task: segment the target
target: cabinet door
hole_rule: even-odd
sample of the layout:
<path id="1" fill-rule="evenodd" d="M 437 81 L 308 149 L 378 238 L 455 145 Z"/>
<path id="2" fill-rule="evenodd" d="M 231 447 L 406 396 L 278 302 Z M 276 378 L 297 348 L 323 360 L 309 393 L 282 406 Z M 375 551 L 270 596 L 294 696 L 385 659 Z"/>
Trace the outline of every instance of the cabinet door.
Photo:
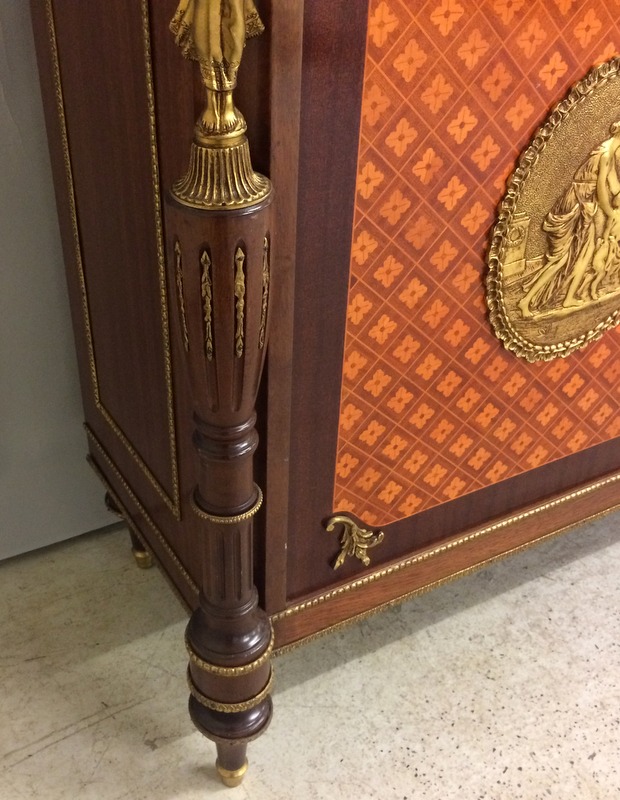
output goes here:
<path id="1" fill-rule="evenodd" d="M 522 538 L 502 543 L 488 523 L 538 509 L 588 483 L 593 504 L 576 512 L 579 518 L 614 504 L 614 474 L 620 467 L 617 379 L 620 374 L 620 336 L 616 328 L 569 357 L 531 363 L 506 350 L 493 331 L 484 298 L 489 237 L 508 179 L 520 155 L 556 104 L 596 64 L 613 56 L 619 25 L 603 3 L 548 8 L 549 3 L 508 4 L 470 2 L 413 4 L 390 0 L 357 3 L 353 16 L 350 2 L 311 2 L 305 8 L 300 120 L 299 185 L 292 362 L 286 575 L 274 594 L 280 604 L 326 603 L 326 592 L 355 580 L 380 583 L 381 571 L 482 528 L 488 556 L 524 543 Z M 332 515 L 347 515 L 384 540 L 368 552 L 370 566 L 352 556 L 334 573 L 341 547 L 337 533 L 324 529 Z M 571 521 L 558 515 L 538 530 L 549 534 Z M 473 555 L 446 568 L 455 572 L 487 557 Z M 406 592 L 406 584 L 374 595 L 375 604 L 390 600 L 390 591 Z M 273 363 L 271 381 L 284 381 Z M 327 614 L 317 626 L 338 621 Z M 535 524 L 523 538 L 538 537 Z M 276 563 L 282 552 L 271 542 Z"/>

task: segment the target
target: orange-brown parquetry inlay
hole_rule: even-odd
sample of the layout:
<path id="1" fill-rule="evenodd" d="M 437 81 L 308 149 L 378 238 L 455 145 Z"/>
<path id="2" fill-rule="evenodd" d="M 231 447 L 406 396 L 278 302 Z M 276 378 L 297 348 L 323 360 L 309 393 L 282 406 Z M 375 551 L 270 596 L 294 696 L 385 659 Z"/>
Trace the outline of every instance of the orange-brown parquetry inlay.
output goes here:
<path id="1" fill-rule="evenodd" d="M 510 171 L 535 130 L 570 87 L 594 65 L 617 55 L 620 44 L 620 0 L 527 0 L 430 0 L 418 3 L 396 0 L 370 0 L 365 74 L 335 486 L 334 510 L 352 512 L 371 525 L 384 525 L 613 438 L 620 436 L 620 327 L 607 333 L 600 341 L 562 361 L 528 364 L 506 352 L 491 332 L 486 313 L 483 284 L 487 238 Z"/>

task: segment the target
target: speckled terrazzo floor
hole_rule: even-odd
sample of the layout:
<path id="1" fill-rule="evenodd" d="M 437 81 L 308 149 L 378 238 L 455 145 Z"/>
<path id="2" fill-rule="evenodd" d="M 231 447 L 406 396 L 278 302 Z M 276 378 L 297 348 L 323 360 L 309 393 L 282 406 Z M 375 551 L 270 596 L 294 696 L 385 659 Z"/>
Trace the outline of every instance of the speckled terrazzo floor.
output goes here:
<path id="1" fill-rule="evenodd" d="M 240 789 L 225 789 L 214 775 L 212 746 L 194 731 L 186 714 L 185 657 L 182 641 L 186 614 L 157 570 L 139 571 L 133 566 L 124 530 L 95 534 L 0 564 L 0 799 L 5 800 L 158 800 L 218 797 L 242 800 L 487 800 L 614 800 L 620 793 L 620 519 L 615 514 L 366 621 L 284 655 L 277 660 L 276 712 L 270 730 L 250 748 L 250 773 Z"/>

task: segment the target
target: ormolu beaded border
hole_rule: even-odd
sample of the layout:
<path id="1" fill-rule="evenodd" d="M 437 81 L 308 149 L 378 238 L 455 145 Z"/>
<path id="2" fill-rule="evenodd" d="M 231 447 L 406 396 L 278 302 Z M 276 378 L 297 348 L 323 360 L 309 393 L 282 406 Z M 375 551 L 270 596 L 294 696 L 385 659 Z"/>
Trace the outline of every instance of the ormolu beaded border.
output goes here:
<path id="1" fill-rule="evenodd" d="M 168 289 L 166 269 L 166 257 L 160 183 L 159 152 L 151 39 L 149 5 L 148 0 L 141 0 L 142 27 L 147 98 L 153 209 L 156 234 L 157 272 L 160 297 L 161 325 L 163 343 L 165 376 L 167 400 L 168 434 L 174 497 L 174 514 L 180 519 L 180 496 L 175 423 L 171 344 L 168 301 Z"/>
<path id="2" fill-rule="evenodd" d="M 273 670 L 271 673 L 266 686 L 258 695 L 245 701 L 237 703 L 224 703 L 216 701 L 208 697 L 199 691 L 192 681 L 188 666 L 187 677 L 188 687 L 192 696 L 203 706 L 210 710 L 222 713 L 239 713 L 250 710 L 260 705 L 270 694 L 274 681 Z"/>
<path id="3" fill-rule="evenodd" d="M 476 573 L 489 566 L 518 554 L 573 530 L 585 524 L 593 522 L 615 512 L 620 511 L 620 503 L 598 512 L 575 522 L 570 523 L 534 539 L 497 554 L 477 563 L 400 595 L 324 628 L 315 633 L 311 633 L 289 643 L 277 648 L 274 653 L 274 657 L 278 657 L 301 647 L 310 642 L 327 636 L 335 632 L 348 628 L 357 623 L 378 615 L 382 612 L 401 605 L 406 602 Z M 285 617 L 285 612 L 273 616 L 272 619 Z"/>
<path id="4" fill-rule="evenodd" d="M 515 524 L 585 496 L 620 481 L 620 471 L 608 477 L 588 485 L 555 499 L 487 526 L 479 530 L 448 543 L 424 552 L 335 589 L 324 594 L 271 615 L 273 623 L 299 613 L 303 612 L 355 590 L 426 561 Z M 555 534 L 555 531 L 540 537 L 541 540 Z M 573 524 L 577 525 L 589 520 L 590 516 Z M 572 525 L 558 529 L 558 534 Z M 605 509 L 600 515 L 607 513 L 610 509 Z"/>
<path id="5" fill-rule="evenodd" d="M 187 635 L 185 637 L 185 644 L 190 661 L 200 669 L 206 672 L 220 676 L 232 678 L 247 675 L 259 669 L 270 660 L 273 652 L 275 641 L 275 636 L 272 630 L 271 639 L 266 651 L 256 660 L 245 665 L 230 667 L 225 667 L 213 664 L 202 659 L 195 653 L 190 644 Z"/>
<path id="6" fill-rule="evenodd" d="M 257 494 L 257 499 L 252 507 L 246 511 L 240 514 L 231 516 L 222 516 L 212 515 L 202 509 L 197 503 L 194 494 L 191 500 L 192 508 L 199 517 L 215 524 L 224 525 L 232 525 L 241 523 L 250 519 L 258 512 L 262 505 L 263 501 L 263 492 L 257 484 L 254 484 Z"/>

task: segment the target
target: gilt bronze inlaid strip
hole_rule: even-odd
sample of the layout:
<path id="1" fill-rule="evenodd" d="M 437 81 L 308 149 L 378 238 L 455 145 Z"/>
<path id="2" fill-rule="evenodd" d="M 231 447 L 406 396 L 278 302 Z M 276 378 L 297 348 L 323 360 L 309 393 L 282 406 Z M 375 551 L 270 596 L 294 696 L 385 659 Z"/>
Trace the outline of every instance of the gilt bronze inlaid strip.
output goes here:
<path id="1" fill-rule="evenodd" d="M 201 288 L 203 307 L 205 351 L 208 361 L 213 360 L 214 354 L 213 329 L 213 291 L 211 271 L 212 267 L 211 259 L 207 250 L 205 250 L 200 259 L 202 268 L 201 283 Z"/>
<path id="2" fill-rule="evenodd" d="M 242 357 L 244 350 L 244 332 L 245 310 L 246 281 L 244 267 L 245 267 L 246 255 L 242 248 L 238 247 L 235 254 L 235 279 L 234 286 L 236 325 L 235 342 L 235 351 L 237 358 Z"/>
<path id="3" fill-rule="evenodd" d="M 263 255 L 262 282 L 262 295 L 261 316 L 259 334 L 259 348 L 263 349 L 265 345 L 269 298 L 270 278 L 270 246 L 268 238 L 266 236 L 264 240 Z"/>
<path id="4" fill-rule="evenodd" d="M 189 352 L 189 336 L 188 332 L 186 314 L 184 292 L 182 266 L 182 257 L 181 246 L 178 240 L 175 243 L 175 277 L 177 292 L 177 300 L 179 308 L 179 313 L 184 351 Z"/>

